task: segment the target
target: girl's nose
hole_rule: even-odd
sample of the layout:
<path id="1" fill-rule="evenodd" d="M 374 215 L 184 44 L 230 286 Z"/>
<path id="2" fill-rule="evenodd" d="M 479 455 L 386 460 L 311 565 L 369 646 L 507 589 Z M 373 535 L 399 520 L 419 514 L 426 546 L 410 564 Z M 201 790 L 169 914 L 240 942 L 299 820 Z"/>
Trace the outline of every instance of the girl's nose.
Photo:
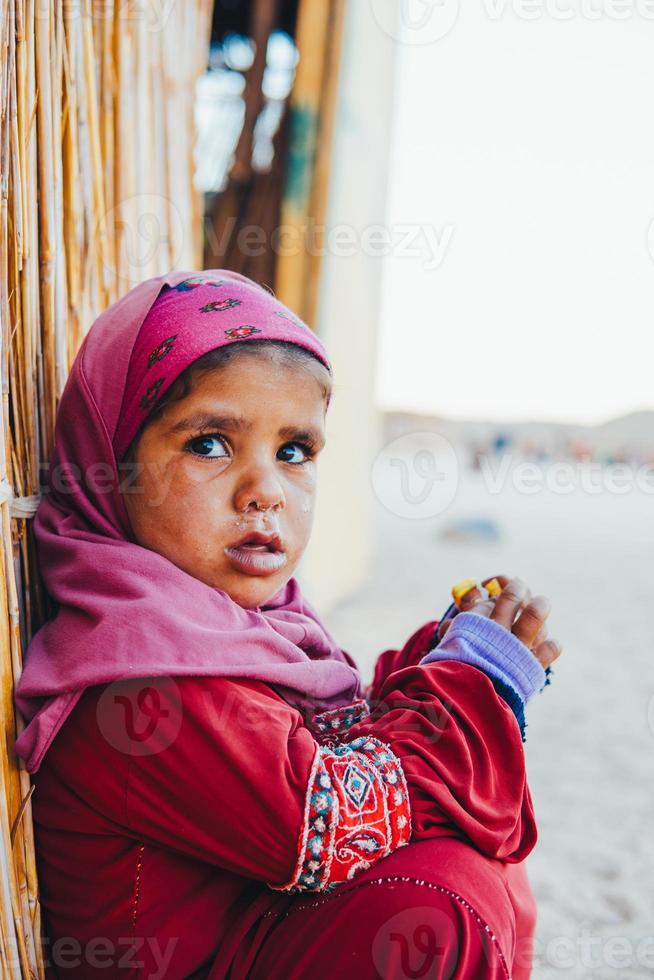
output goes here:
<path id="1" fill-rule="evenodd" d="M 276 474 L 269 469 L 261 467 L 256 469 L 251 469 L 244 475 L 236 490 L 234 498 L 234 506 L 237 511 L 280 509 L 285 507 L 285 498 L 281 484 Z"/>

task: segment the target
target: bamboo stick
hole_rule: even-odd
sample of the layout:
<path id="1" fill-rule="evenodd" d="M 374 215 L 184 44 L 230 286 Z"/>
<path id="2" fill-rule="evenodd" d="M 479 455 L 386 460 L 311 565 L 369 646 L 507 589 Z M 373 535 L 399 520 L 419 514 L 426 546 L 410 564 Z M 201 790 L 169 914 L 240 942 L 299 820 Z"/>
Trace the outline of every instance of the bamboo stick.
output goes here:
<path id="1" fill-rule="evenodd" d="M 209 0 L 176 5 L 163 29 L 150 31 L 142 13 L 126 12 L 125 0 L 95 5 L 89 0 L 0 0 L 0 527 L 2 535 L 0 554 L 0 935 L 0 976 L 11 978 L 45 978 L 30 776 L 15 756 L 14 740 L 24 727 L 13 700 L 27 642 L 44 620 L 46 605 L 30 523 L 14 506 L 13 497 L 37 500 L 43 471 L 51 454 L 55 412 L 71 363 L 88 328 L 102 308 L 143 277 L 168 271 L 173 250 L 181 264 L 193 268 L 201 241 L 200 210 L 192 184 L 193 103 L 195 78 L 206 62 L 211 10 Z M 123 215 L 139 215 L 129 197 L 160 195 L 160 244 L 134 272 Z M 175 239 L 169 230 L 173 214 L 183 215 L 184 235 Z M 183 126 L 171 116 L 183 110 Z"/>

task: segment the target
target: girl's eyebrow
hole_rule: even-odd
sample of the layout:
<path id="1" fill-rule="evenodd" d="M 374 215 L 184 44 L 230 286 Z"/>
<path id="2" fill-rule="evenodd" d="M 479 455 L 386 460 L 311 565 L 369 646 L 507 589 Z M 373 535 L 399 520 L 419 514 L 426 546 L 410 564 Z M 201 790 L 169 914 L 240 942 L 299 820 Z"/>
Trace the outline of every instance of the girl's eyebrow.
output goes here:
<path id="1" fill-rule="evenodd" d="M 279 430 L 280 437 L 286 440 L 306 443 L 313 447 L 323 447 L 325 443 L 324 434 L 317 428 L 311 426 L 307 427 L 286 426 Z"/>
<path id="2" fill-rule="evenodd" d="M 251 424 L 239 416 L 217 415 L 209 413 L 196 413 L 196 414 L 183 418 L 176 423 L 168 430 L 170 435 L 178 432 L 207 429 L 211 428 L 232 431 L 243 431 L 251 428 Z"/>
<path id="3" fill-rule="evenodd" d="M 220 415 L 204 412 L 200 412 L 183 418 L 174 424 L 167 432 L 172 435 L 180 432 L 212 429 L 231 432 L 247 431 L 252 428 L 252 423 L 239 416 L 225 415 Z M 312 446 L 321 447 L 325 444 L 324 434 L 317 427 L 309 426 L 291 426 L 280 427 L 279 435 L 282 439 L 307 443 Z"/>

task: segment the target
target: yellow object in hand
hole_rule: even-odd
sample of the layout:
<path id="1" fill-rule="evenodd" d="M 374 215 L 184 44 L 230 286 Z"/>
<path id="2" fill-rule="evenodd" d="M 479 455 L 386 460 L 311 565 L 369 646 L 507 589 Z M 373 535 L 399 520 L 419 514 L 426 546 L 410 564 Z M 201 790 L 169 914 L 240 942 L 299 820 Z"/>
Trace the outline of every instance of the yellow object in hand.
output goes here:
<path id="1" fill-rule="evenodd" d="M 460 603 L 464 596 L 473 589 L 477 587 L 477 584 L 474 580 L 469 579 L 464 580 L 452 587 L 451 593 L 457 607 L 460 607 Z"/>
<path id="2" fill-rule="evenodd" d="M 495 598 L 500 595 L 502 591 L 502 587 L 498 581 L 495 578 L 486 583 L 485 587 L 491 597 Z"/>

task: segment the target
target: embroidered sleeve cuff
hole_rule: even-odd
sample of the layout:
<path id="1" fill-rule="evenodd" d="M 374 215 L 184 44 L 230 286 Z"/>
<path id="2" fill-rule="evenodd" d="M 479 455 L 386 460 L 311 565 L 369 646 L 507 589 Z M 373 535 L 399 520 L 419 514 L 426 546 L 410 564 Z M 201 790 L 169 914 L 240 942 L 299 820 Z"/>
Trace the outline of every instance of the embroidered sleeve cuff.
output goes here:
<path id="1" fill-rule="evenodd" d="M 370 709 L 367 701 L 365 697 L 356 699 L 350 704 L 316 713 L 307 723 L 318 740 L 328 739 L 335 736 L 340 740 L 343 735 L 354 725 L 370 714 Z"/>
<path id="2" fill-rule="evenodd" d="M 455 660 L 476 666 L 487 674 L 513 689 L 525 705 L 534 694 L 545 686 L 546 676 L 544 669 L 529 648 L 510 631 L 492 619 L 470 612 L 464 612 L 457 615 L 441 643 L 426 655 L 419 663 L 426 664 L 443 660 Z"/>
<path id="3" fill-rule="evenodd" d="M 388 746 L 373 736 L 361 736 L 349 742 L 331 746 L 318 744 L 308 784 L 303 825 L 299 836 L 297 864 L 292 879 L 282 886 L 268 885 L 274 890 L 295 892 L 302 891 L 330 891 L 396 849 L 409 843 L 411 835 L 411 813 L 407 786 L 401 763 Z"/>

